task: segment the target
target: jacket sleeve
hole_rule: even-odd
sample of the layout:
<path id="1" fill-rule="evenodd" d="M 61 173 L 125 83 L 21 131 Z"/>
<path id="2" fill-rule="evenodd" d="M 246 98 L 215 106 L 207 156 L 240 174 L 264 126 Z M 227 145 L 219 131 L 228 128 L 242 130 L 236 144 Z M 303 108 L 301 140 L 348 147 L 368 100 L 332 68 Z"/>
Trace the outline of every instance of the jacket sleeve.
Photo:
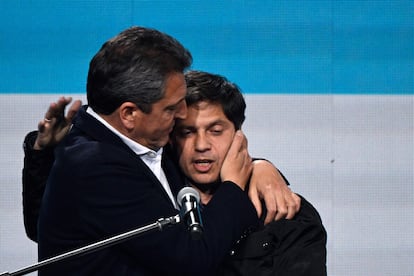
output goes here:
<path id="1" fill-rule="evenodd" d="M 37 136 L 37 131 L 32 131 L 26 135 L 23 145 L 24 155 L 24 164 L 22 172 L 22 195 L 23 213 L 24 225 L 27 236 L 33 241 L 37 242 L 37 225 L 41 203 L 50 169 L 54 161 L 54 157 L 53 148 L 49 148 L 44 150 L 38 150 L 32 149 Z"/>

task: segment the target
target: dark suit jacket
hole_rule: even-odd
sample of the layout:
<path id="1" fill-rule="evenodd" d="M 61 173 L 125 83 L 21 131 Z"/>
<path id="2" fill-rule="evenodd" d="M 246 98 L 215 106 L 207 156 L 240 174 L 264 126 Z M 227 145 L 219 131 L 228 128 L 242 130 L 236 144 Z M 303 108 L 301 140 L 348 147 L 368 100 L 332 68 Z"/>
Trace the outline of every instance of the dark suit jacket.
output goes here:
<path id="1" fill-rule="evenodd" d="M 158 180 L 138 156 L 115 135 L 81 108 L 70 133 L 55 151 L 56 158 L 47 183 L 40 212 L 38 229 L 39 259 L 44 259 L 153 222 L 162 217 L 167 217 L 178 214 Z M 42 269 L 40 275 L 211 275 L 233 244 L 247 229 L 258 224 L 256 212 L 246 194 L 233 183 L 228 182 L 221 185 L 210 204 L 203 210 L 204 232 L 201 240 L 195 242 L 182 224 L 175 225 L 160 232 L 151 232 L 102 250 L 55 264 L 46 269 Z M 174 195 L 183 185 L 183 180 L 168 155 L 164 155 L 162 164 Z"/>
<path id="2" fill-rule="evenodd" d="M 318 212 L 305 198 L 301 197 L 301 209 L 292 220 L 283 219 L 271 222 L 237 242 L 231 251 L 231 253 L 220 267 L 218 275 L 223 276 L 248 276 L 252 275 L 259 276 L 322 276 L 327 275 L 326 258 L 326 250 L 327 234 Z"/>

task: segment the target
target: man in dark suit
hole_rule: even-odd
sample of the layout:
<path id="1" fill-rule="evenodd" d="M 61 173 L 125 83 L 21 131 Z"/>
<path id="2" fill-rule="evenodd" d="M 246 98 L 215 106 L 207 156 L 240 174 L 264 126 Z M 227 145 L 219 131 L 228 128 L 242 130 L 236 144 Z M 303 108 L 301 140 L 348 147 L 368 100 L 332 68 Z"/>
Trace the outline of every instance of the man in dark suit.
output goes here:
<path id="1" fill-rule="evenodd" d="M 90 63 L 87 86 L 88 105 L 80 109 L 70 132 L 55 150 L 56 158 L 48 179 L 40 210 L 38 234 L 39 256 L 41 260 L 104 238 L 130 230 L 154 221 L 161 217 L 172 216 L 178 213 L 174 199 L 183 182 L 173 163 L 163 151 L 163 147 L 168 141 L 175 119 L 186 117 L 186 105 L 185 101 L 186 87 L 183 70 L 191 64 L 191 55 L 179 42 L 167 35 L 152 29 L 134 27 L 124 31 L 104 44 Z M 222 172 L 225 182 L 217 196 L 217 203 L 204 212 L 205 230 L 201 240 L 194 241 L 181 224 L 156 233 L 151 233 L 87 255 L 73 258 L 40 270 L 39 275 L 208 275 L 223 258 L 233 243 L 243 232 L 257 224 L 257 216 L 253 205 L 243 191 L 251 169 L 251 165 L 243 135 L 239 132 L 228 155 L 228 167 Z"/>

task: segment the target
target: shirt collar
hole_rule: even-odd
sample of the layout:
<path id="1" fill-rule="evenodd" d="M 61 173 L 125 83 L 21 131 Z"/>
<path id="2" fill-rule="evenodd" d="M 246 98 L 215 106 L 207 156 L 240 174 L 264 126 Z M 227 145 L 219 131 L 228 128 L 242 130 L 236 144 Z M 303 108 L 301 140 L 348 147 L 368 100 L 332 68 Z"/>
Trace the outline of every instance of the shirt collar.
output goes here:
<path id="1" fill-rule="evenodd" d="M 163 147 L 157 151 L 155 151 L 144 146 L 140 144 L 126 136 L 121 133 L 111 125 L 98 114 L 94 112 L 92 108 L 88 107 L 87 108 L 86 112 L 92 116 L 100 122 L 116 135 L 129 147 L 138 155 L 140 156 L 147 155 L 152 158 L 158 157 L 159 159 L 161 156 L 163 151 Z"/>

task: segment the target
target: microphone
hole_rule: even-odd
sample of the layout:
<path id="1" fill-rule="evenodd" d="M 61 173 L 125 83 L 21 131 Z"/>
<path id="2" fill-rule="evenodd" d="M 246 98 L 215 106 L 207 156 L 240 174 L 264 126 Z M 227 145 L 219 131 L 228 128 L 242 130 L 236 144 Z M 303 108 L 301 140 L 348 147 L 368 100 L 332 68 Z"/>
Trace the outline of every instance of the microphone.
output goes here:
<path id="1" fill-rule="evenodd" d="M 201 238 L 203 231 L 203 226 L 199 208 L 200 196 L 198 192 L 194 188 L 190 187 L 183 187 L 179 192 L 177 196 L 177 201 L 180 208 L 180 215 L 182 219 L 186 225 L 192 236 L 193 240 L 197 240 Z"/>

